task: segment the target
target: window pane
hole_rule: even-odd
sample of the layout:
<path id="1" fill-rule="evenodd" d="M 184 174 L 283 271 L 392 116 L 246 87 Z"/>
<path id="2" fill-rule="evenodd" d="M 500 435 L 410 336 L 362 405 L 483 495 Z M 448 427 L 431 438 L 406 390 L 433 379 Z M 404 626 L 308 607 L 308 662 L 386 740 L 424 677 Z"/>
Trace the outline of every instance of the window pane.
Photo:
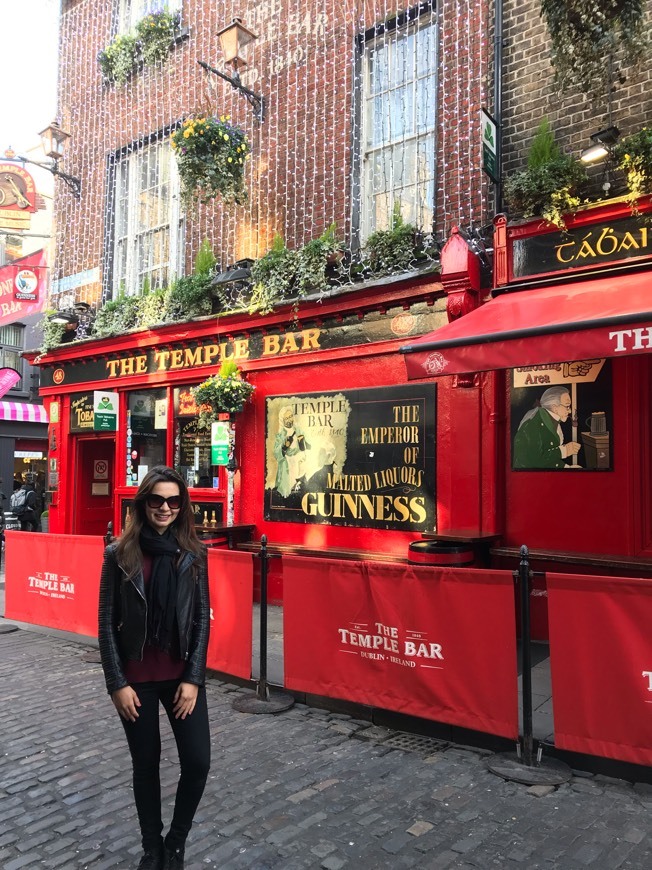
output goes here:
<path id="1" fill-rule="evenodd" d="M 157 465 L 166 464 L 167 405 L 165 389 L 130 392 L 128 399 L 129 421 L 128 426 L 127 459 L 127 485 L 136 485 L 149 470 Z"/>
<path id="2" fill-rule="evenodd" d="M 436 83 L 435 76 L 420 79 L 417 83 L 417 93 L 416 97 L 417 105 L 417 130 L 421 132 L 434 129 L 435 123 Z"/>
<path id="3" fill-rule="evenodd" d="M 410 88 L 402 88 L 392 91 L 390 99 L 391 110 L 390 121 L 390 129 L 391 139 L 394 141 L 407 135 L 411 135 L 414 131 L 414 92 L 411 86 Z"/>
<path id="4" fill-rule="evenodd" d="M 218 484 L 218 466 L 211 466 L 211 447 L 210 428 L 200 429 L 198 425 L 199 412 L 188 386 L 174 389 L 175 422 L 174 426 L 175 438 L 175 468 L 186 481 L 188 486 L 216 488 Z"/>
<path id="5" fill-rule="evenodd" d="M 394 185 L 397 187 L 403 187 L 416 181 L 416 141 L 411 141 L 404 144 L 400 144 L 395 147 L 393 164 L 394 174 Z"/>
<path id="6" fill-rule="evenodd" d="M 418 30 L 416 38 L 417 74 L 421 75 L 432 72 L 436 69 L 436 49 L 435 36 L 436 30 L 434 26 L 428 26 Z"/>
<path id="7" fill-rule="evenodd" d="M 386 90 L 388 86 L 388 47 L 384 45 L 380 45 L 371 49 L 369 58 L 370 80 L 370 90 L 371 94 L 379 94 L 382 90 Z"/>

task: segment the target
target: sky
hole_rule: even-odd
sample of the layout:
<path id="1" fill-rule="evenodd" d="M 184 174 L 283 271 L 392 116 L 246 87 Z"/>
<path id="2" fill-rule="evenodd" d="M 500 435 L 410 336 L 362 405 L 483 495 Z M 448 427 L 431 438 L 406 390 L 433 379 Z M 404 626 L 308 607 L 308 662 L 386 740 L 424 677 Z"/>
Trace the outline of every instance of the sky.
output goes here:
<path id="1" fill-rule="evenodd" d="M 58 20 L 60 0 L 0 0 L 0 27 L 3 37 L 3 47 L 0 53 L 0 80 L 3 84 L 0 100 L 0 160 L 5 150 L 11 145 L 18 153 L 41 143 L 38 135 L 56 116 L 56 79 L 58 40 Z"/>

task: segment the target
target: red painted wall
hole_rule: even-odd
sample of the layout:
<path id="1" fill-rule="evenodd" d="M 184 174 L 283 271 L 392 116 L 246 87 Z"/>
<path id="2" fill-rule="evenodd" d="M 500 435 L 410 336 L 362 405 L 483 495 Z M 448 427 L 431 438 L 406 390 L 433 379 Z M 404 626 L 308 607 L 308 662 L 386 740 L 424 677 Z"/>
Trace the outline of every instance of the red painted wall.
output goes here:
<path id="1" fill-rule="evenodd" d="M 614 406 L 613 471 L 603 472 L 563 471 L 557 472 L 533 471 L 511 472 L 510 444 L 506 443 L 506 533 L 504 543 L 508 546 L 526 545 L 531 548 L 601 554 L 644 555 L 650 540 L 649 493 L 650 489 L 649 436 L 651 359 L 647 356 L 613 361 L 613 400 Z M 509 395 L 505 404 L 509 410 Z"/>

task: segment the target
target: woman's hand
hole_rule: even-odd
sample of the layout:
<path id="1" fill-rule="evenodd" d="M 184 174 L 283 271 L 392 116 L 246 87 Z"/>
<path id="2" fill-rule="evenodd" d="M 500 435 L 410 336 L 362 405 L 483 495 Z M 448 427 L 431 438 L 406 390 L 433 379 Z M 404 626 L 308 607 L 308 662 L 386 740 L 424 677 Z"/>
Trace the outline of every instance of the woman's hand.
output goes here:
<path id="1" fill-rule="evenodd" d="M 142 705 L 136 693 L 131 686 L 126 686 L 113 692 L 111 696 L 113 702 L 120 715 L 126 720 L 133 722 L 137 719 L 139 715 L 136 708 Z"/>
<path id="2" fill-rule="evenodd" d="M 181 682 L 176 691 L 173 702 L 173 709 L 175 717 L 184 719 L 193 712 L 195 706 L 198 693 L 198 686 L 194 684 L 190 683 Z"/>

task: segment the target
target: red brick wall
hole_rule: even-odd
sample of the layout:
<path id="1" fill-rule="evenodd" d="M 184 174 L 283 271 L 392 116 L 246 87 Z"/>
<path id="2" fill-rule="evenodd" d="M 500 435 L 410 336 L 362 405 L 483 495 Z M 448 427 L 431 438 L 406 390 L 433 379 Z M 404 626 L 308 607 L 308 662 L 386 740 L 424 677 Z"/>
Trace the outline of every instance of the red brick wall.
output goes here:
<path id="1" fill-rule="evenodd" d="M 57 201 L 58 246 L 54 278 L 66 276 L 102 265 L 108 155 L 198 110 L 230 114 L 233 120 L 247 129 L 254 152 L 248 166 L 249 203 L 243 207 L 223 208 L 218 200 L 187 215 L 186 270 L 190 269 L 199 244 L 208 237 L 222 266 L 242 256 L 262 256 L 276 231 L 295 247 L 318 235 L 333 221 L 350 241 L 353 116 L 356 104 L 355 37 L 366 29 L 411 6 L 395 0 L 319 0 L 300 4 L 293 0 L 260 0 L 253 2 L 222 0 L 184 0 L 183 21 L 190 35 L 174 47 L 165 65 L 137 72 L 124 87 L 103 85 L 96 54 L 111 40 L 113 2 L 107 0 L 66 3 L 61 19 L 60 113 L 62 124 L 74 133 L 65 160 L 65 170 L 82 178 L 83 191 L 80 203 L 62 192 Z M 440 176 L 437 199 L 437 229 L 446 236 L 452 224 L 484 224 L 493 216 L 486 206 L 487 183 L 480 169 L 479 106 L 488 104 L 487 81 L 492 47 L 487 38 L 490 21 L 487 1 L 470 4 L 444 0 L 437 11 L 440 26 L 439 145 Z M 199 59 L 222 68 L 216 32 L 237 14 L 260 38 L 246 49 L 249 67 L 242 80 L 267 100 L 267 117 L 261 126 L 255 124 L 250 106 L 226 83 L 214 77 L 206 78 L 195 60 Z"/>

